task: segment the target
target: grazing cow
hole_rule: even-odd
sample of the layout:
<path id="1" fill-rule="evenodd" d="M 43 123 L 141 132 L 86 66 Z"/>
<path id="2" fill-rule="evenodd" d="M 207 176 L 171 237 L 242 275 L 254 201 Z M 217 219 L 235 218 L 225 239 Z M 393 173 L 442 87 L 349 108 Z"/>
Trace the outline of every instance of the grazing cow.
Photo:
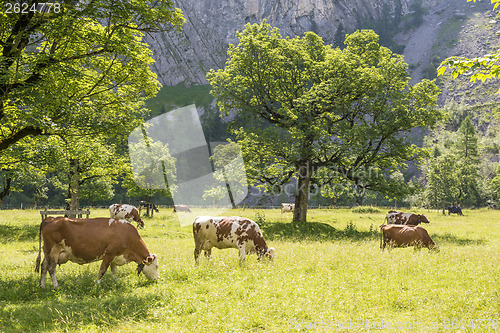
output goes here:
<path id="1" fill-rule="evenodd" d="M 246 254 L 257 253 L 259 260 L 264 257 L 271 260 L 274 259 L 274 248 L 267 246 L 259 227 L 255 222 L 247 218 L 241 217 L 221 217 L 199 216 L 195 218 L 193 225 L 193 232 L 195 244 L 194 256 L 196 265 L 198 262 L 199 255 L 202 249 L 206 257 L 210 259 L 212 246 L 219 249 L 232 248 L 238 248 L 240 256 L 240 266 L 245 263 Z"/>
<path id="2" fill-rule="evenodd" d="M 149 216 L 149 211 L 154 212 L 152 211 L 157 211 L 155 212 L 159 213 L 159 209 L 158 208 L 155 204 L 148 202 L 144 201 L 140 201 L 139 206 L 139 214 L 140 214 L 142 209 L 144 208 L 148 209 L 147 210 Z"/>
<path id="3" fill-rule="evenodd" d="M 281 214 L 285 213 L 286 212 L 294 212 L 294 210 L 295 204 L 289 203 L 281 203 Z"/>
<path id="4" fill-rule="evenodd" d="M 452 213 L 456 213 L 458 215 L 463 215 L 461 208 L 457 206 L 449 206 L 448 209 L 448 215 L 450 215 Z"/>
<path id="5" fill-rule="evenodd" d="M 114 219 L 124 219 L 131 222 L 136 220 L 138 227 L 144 228 L 144 223 L 140 216 L 139 212 L 135 206 L 124 204 L 113 204 L 109 207 L 110 213 L 110 217 Z"/>
<path id="6" fill-rule="evenodd" d="M 191 212 L 191 211 L 188 205 L 174 205 L 174 207 L 173 211 L 176 212 Z"/>
<path id="7" fill-rule="evenodd" d="M 56 277 L 56 264 L 60 265 L 70 261 L 81 264 L 102 260 L 97 280 L 98 284 L 110 265 L 113 276 L 116 276 L 116 267 L 133 261 L 137 263 L 137 273 L 143 272 L 146 277 L 151 280 L 157 280 L 159 276 L 157 256 L 150 253 L 135 227 L 127 221 L 107 218 L 79 219 L 71 219 L 62 217 L 44 219 L 40 225 L 39 238 L 39 248 L 35 271 L 40 272 L 41 248 L 41 242 L 43 237 L 43 247 L 44 257 L 41 267 L 41 275 L 40 286 L 44 288 L 47 270 L 52 280 L 53 287 L 57 289 L 58 285 Z"/>
<path id="8" fill-rule="evenodd" d="M 427 219 L 425 215 L 419 215 L 411 213 L 395 212 L 391 211 L 386 215 L 387 223 L 390 224 L 413 225 L 417 225 L 421 223 L 430 223 L 428 219 Z"/>
<path id="9" fill-rule="evenodd" d="M 403 247 L 414 246 L 415 249 L 419 249 L 422 247 L 426 247 L 430 250 L 434 250 L 438 251 L 437 247 L 430 237 L 427 231 L 423 227 L 412 225 L 398 225 L 391 224 L 387 225 L 381 225 L 381 242 L 380 246 L 383 251 L 386 246 L 393 247 Z"/>

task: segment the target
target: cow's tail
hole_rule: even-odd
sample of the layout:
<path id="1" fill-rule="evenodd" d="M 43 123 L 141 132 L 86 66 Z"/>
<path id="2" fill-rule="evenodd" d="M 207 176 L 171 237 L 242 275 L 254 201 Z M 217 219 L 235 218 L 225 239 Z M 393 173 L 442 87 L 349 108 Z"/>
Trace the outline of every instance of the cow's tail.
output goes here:
<path id="1" fill-rule="evenodd" d="M 37 259 L 36 258 L 35 271 L 37 273 L 39 273 L 40 269 L 41 257 L 41 240 L 42 226 L 44 225 L 43 221 L 40 225 L 39 234 L 39 247 Z"/>
<path id="2" fill-rule="evenodd" d="M 380 249 L 382 249 L 383 243 L 383 232 L 384 231 L 380 230 Z"/>
<path id="3" fill-rule="evenodd" d="M 383 221 L 382 225 L 379 226 L 380 229 L 385 223 L 386 225 L 388 220 L 387 216 L 387 214 L 385 218 L 384 219 L 384 223 Z"/>

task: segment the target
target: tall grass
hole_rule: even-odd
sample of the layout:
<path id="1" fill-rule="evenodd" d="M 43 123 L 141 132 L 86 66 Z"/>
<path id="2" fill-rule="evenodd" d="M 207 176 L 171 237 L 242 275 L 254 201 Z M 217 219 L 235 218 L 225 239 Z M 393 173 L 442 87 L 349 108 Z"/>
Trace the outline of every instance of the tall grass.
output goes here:
<path id="1" fill-rule="evenodd" d="M 99 286 L 95 282 L 100 262 L 82 266 L 68 263 L 57 268 L 60 289 L 54 291 L 50 284 L 44 289 L 38 287 L 39 277 L 33 270 L 38 247 L 39 214 L 35 211 L 0 211 L 0 332 L 246 332 L 335 331 L 335 327 L 351 331 L 367 331 L 380 325 L 401 324 L 399 331 L 430 331 L 427 325 L 439 323 L 439 331 L 446 331 L 447 326 L 463 324 L 463 331 L 477 332 L 485 330 L 487 322 L 479 319 L 500 320 L 500 300 L 498 288 L 500 269 L 497 258 L 500 252 L 499 211 L 482 210 L 464 211 L 465 216 L 446 216 L 434 211 L 424 212 L 431 222 L 426 228 L 441 250 L 439 254 L 409 249 L 395 249 L 380 253 L 378 227 L 384 222 L 385 210 L 373 208 L 371 212 L 357 212 L 348 209 L 310 210 L 307 225 L 290 224 L 291 214 L 281 216 L 279 210 L 234 210 L 227 214 L 246 216 L 258 221 L 269 244 L 277 249 L 274 263 L 257 262 L 255 255 L 247 257 L 247 268 L 239 268 L 237 250 L 213 250 L 211 263 L 201 258 L 199 267 L 194 266 L 192 228 L 179 226 L 172 213 L 164 209 L 150 219 L 145 219 L 146 229 L 139 230 L 150 251 L 159 254 L 161 280 L 156 283 L 149 283 L 143 275 L 137 277 L 134 264 L 119 267 L 116 281 L 108 271 Z M 91 216 L 107 216 L 106 210 L 92 211 Z"/>

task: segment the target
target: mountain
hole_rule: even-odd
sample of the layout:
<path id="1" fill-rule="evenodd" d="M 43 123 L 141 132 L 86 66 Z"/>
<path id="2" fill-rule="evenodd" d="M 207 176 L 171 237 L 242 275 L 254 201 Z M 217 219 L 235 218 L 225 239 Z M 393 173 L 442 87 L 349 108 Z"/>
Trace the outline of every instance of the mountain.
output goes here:
<path id="1" fill-rule="evenodd" d="M 343 26 L 346 32 L 354 31 L 358 21 L 366 21 L 381 17 L 385 10 L 395 14 L 399 9 L 400 15 L 408 14 L 408 0 L 358 0 L 354 1 L 340 0 L 276 0 L 272 1 L 252 0 L 227 0 L 215 1 L 177 0 L 176 5 L 183 10 L 186 21 L 182 33 L 171 32 L 155 34 L 147 37 L 147 42 L 152 45 L 156 62 L 153 68 L 162 84 L 171 86 L 181 83 L 185 85 L 206 84 L 205 73 L 212 68 L 220 68 L 224 66 L 227 48 L 230 43 L 237 44 L 236 31 L 242 31 L 246 23 L 260 23 L 264 18 L 272 25 L 279 28 L 282 36 L 291 36 L 300 35 L 307 31 L 313 31 L 322 37 L 326 43 L 333 43 L 338 28 Z"/>

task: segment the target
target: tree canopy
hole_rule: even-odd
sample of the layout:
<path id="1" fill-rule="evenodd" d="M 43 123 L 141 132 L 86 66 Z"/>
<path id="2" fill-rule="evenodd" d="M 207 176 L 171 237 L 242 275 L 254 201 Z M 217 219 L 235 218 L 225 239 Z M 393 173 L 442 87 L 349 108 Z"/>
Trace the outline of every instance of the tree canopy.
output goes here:
<path id="1" fill-rule="evenodd" d="M 85 156 L 84 148 L 96 152 L 110 149 L 100 145 L 107 138 L 121 139 L 125 137 L 140 124 L 147 111 L 143 106 L 146 99 L 155 95 L 159 88 L 159 83 L 149 67 L 153 60 L 148 45 L 142 41 L 144 34 L 171 29 L 180 29 L 184 21 L 182 13 L 171 0 L 148 1 L 99 0 L 86 2 L 76 1 L 59 1 L 56 6 L 45 6 L 37 1 L 22 1 L 29 6 L 24 10 L 7 1 L 1 1 L 0 30 L 0 170 L 13 170 L 21 163 L 27 163 L 16 150 L 27 150 L 26 142 L 22 148 L 15 146 L 28 137 L 43 135 L 55 135 L 82 148 L 76 155 Z M 65 162 L 84 160 L 68 154 Z M 95 142 L 93 149 L 83 143 L 90 138 Z M 79 180 L 85 179 L 86 175 L 77 175 Z M 100 175 L 104 172 L 91 167 Z M 81 163 L 76 170 L 83 170 Z M 37 141 L 28 141 L 36 145 Z M 70 174 L 75 171 L 65 170 Z"/>
<path id="2" fill-rule="evenodd" d="M 62 1 L 58 11 L 33 11 L 8 13 L 3 9 L 0 18 L 0 151 L 4 151 L 10 146 L 28 135 L 51 134 L 72 131 L 89 134 L 107 132 L 119 133 L 121 125 L 134 127 L 133 121 L 140 112 L 144 99 L 155 94 L 159 85 L 153 72 L 148 68 L 152 61 L 151 52 L 142 39 L 144 33 L 162 30 L 165 23 L 171 23 L 171 27 L 180 28 L 183 22 L 182 14 L 170 0 L 163 0 L 152 2 L 99 0 L 86 2 Z M 6 1 L 1 1 L 1 8 L 5 9 Z M 38 1 L 26 1 L 30 6 Z"/>
<path id="3" fill-rule="evenodd" d="M 297 181 L 295 200 L 294 222 L 306 221 L 307 203 L 310 187 L 314 183 L 319 186 L 340 180 L 364 190 L 369 189 L 396 193 L 404 191 L 405 184 L 393 184 L 390 177 L 384 177 L 396 169 L 405 167 L 407 162 L 417 160 L 423 152 L 409 141 L 412 128 L 434 125 L 443 116 L 435 107 L 439 90 L 433 82 L 425 80 L 414 86 L 409 85 L 407 66 L 402 57 L 379 45 L 377 35 L 371 30 L 358 31 L 346 37 L 344 50 L 324 45 L 322 38 L 310 31 L 301 37 L 283 38 L 276 29 L 265 22 L 261 24 L 247 25 L 243 32 L 237 33 L 239 45 L 230 45 L 225 69 L 210 71 L 207 76 L 222 112 L 233 117 L 230 127 L 242 148 L 248 177 L 255 183 L 282 184 L 295 177 Z"/>

